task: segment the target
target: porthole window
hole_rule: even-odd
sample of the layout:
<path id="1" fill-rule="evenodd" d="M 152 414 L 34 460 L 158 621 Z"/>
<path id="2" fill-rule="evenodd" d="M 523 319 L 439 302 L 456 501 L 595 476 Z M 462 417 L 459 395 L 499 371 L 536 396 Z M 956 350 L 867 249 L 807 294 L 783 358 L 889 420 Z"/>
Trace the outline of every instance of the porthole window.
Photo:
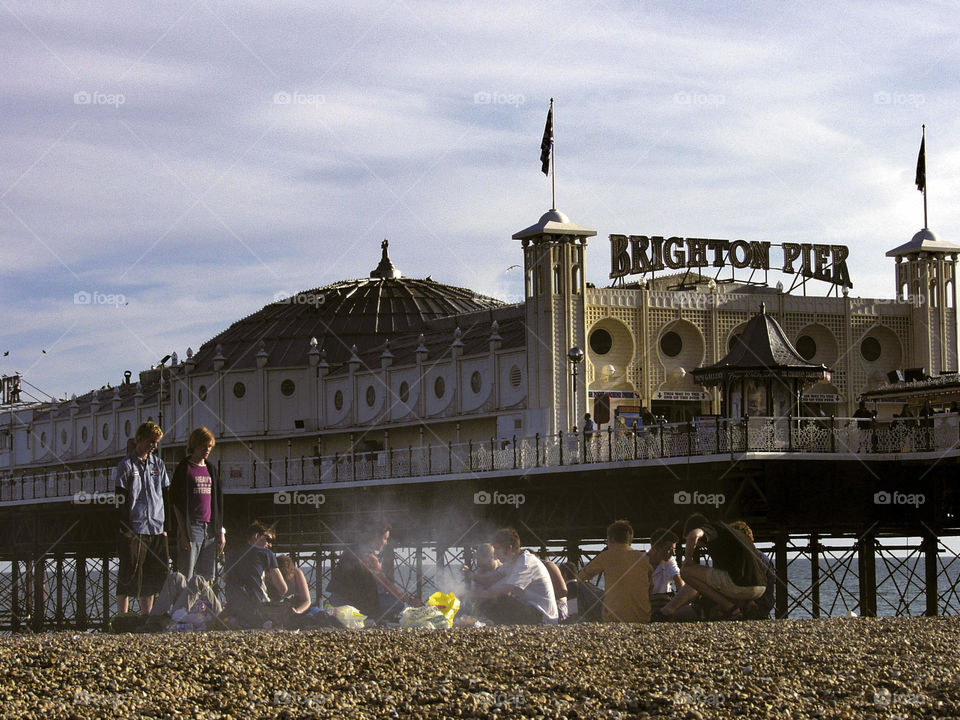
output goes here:
<path id="1" fill-rule="evenodd" d="M 337 411 L 341 410 L 343 406 L 343 394 L 341 390 L 337 390 L 334 395 L 334 406 Z"/>
<path id="2" fill-rule="evenodd" d="M 88 439 L 88 430 L 86 426 L 81 427 L 81 442 L 85 444 L 87 443 Z"/>
<path id="3" fill-rule="evenodd" d="M 293 380 L 289 379 L 286 379 L 281 382 L 280 388 L 281 394 L 286 397 L 289 397 L 293 395 L 295 391 L 295 384 Z"/>
<path id="4" fill-rule="evenodd" d="M 109 437 L 109 428 L 107 423 L 103 423 L 101 433 L 103 440 L 107 440 Z"/>
<path id="5" fill-rule="evenodd" d="M 805 360 L 809 361 L 816 355 L 817 347 L 816 343 L 813 338 L 807 335 L 804 335 L 799 337 L 796 344 L 796 348 L 798 352 Z"/>
<path id="6" fill-rule="evenodd" d="M 365 399 L 368 406 L 371 407 L 375 404 L 376 400 L 376 391 L 372 385 L 367 387 L 366 391 L 366 395 Z"/>
<path id="7" fill-rule="evenodd" d="M 445 382 L 442 376 L 436 378 L 434 385 L 434 390 L 435 394 L 438 399 L 443 397 L 445 392 Z"/>
<path id="8" fill-rule="evenodd" d="M 236 382 L 233 386 L 233 393 L 235 398 L 240 399 L 245 396 L 245 387 L 244 383 L 240 382 Z"/>
<path id="9" fill-rule="evenodd" d="M 406 405 L 409 401 L 409 385 L 406 381 L 402 381 L 399 387 L 399 397 L 401 401 Z"/>
<path id="10" fill-rule="evenodd" d="M 680 354 L 683 347 L 683 341 L 677 332 L 669 331 L 662 336 L 660 340 L 660 348 L 664 355 L 668 357 L 675 357 Z"/>
<path id="11" fill-rule="evenodd" d="M 863 359 L 869 362 L 873 362 L 880 358 L 881 352 L 881 347 L 879 341 L 873 337 L 867 337 L 860 343 L 860 352 Z"/>
<path id="12" fill-rule="evenodd" d="M 597 329 L 592 332 L 589 339 L 590 346 L 594 353 L 600 355 L 604 355 L 608 353 L 612 346 L 612 338 L 609 332 L 603 329 Z"/>
<path id="13" fill-rule="evenodd" d="M 482 377 L 478 371 L 474 371 L 471 376 L 470 381 L 470 387 L 474 394 L 479 394 L 481 390 L 482 386 Z"/>
<path id="14" fill-rule="evenodd" d="M 124 426 L 124 432 L 125 436 L 129 438 L 131 435 L 131 424 L 130 420 L 126 420 Z"/>
<path id="15" fill-rule="evenodd" d="M 205 385 L 201 385 L 198 390 L 198 397 L 201 402 L 205 402 L 207 395 L 207 389 Z"/>
<path id="16" fill-rule="evenodd" d="M 522 378 L 522 374 L 520 368 L 516 365 L 512 365 L 510 372 L 510 384 L 515 388 L 519 387 L 521 383 Z"/>

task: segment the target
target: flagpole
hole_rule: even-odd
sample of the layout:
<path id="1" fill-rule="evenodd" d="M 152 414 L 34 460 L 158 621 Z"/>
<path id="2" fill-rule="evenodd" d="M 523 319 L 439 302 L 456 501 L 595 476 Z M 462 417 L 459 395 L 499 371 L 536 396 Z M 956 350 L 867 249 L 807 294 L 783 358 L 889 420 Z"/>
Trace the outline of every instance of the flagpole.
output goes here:
<path id="1" fill-rule="evenodd" d="M 927 185 L 926 178 L 925 155 L 925 123 L 922 126 L 922 145 L 924 149 L 924 178 L 923 195 L 924 217 L 924 229 L 928 230 L 927 201 Z"/>
<path id="2" fill-rule="evenodd" d="M 555 177 L 556 160 L 555 155 L 555 150 L 554 133 L 551 131 L 551 160 L 552 196 L 552 210 L 556 210 Z M 553 118 L 554 101 L 551 97 L 550 106 L 551 117 Z M 552 125 L 555 129 L 555 118 Z"/>

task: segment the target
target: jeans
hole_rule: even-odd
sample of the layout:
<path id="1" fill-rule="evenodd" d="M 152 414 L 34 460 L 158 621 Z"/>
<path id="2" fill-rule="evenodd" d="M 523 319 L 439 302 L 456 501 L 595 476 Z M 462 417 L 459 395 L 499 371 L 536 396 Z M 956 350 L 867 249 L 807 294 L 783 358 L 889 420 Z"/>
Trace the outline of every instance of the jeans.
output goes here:
<path id="1" fill-rule="evenodd" d="M 216 556 L 219 549 L 219 528 L 213 528 L 210 523 L 196 522 L 190 521 L 187 526 L 187 536 L 191 543 L 191 550 L 184 550 L 181 546 L 178 538 L 177 565 L 179 570 L 188 581 L 195 574 L 202 576 L 211 582 L 214 576 L 214 568 Z"/>

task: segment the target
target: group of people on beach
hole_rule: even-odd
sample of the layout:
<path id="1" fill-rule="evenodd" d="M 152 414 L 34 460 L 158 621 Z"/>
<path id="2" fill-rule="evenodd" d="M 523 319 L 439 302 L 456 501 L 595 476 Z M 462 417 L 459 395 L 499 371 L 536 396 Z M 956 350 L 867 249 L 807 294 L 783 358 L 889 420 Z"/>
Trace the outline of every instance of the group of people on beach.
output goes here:
<path id="1" fill-rule="evenodd" d="M 270 548 L 276 537 L 271 527 L 256 521 L 250 525 L 243 539 L 228 546 L 224 524 L 223 489 L 214 466 L 205 462 L 216 444 L 213 434 L 203 426 L 193 431 L 187 440 L 186 457 L 179 463 L 170 479 L 164 463 L 154 452 L 164 434 L 158 425 L 149 421 L 140 425 L 115 471 L 114 478 L 119 529 L 117 596 L 118 613 L 127 614 L 131 598 L 137 598 L 141 615 L 150 618 L 147 628 L 162 629 L 171 623 L 201 627 L 210 622 L 235 627 L 262 627 L 265 623 L 281 622 L 308 612 L 312 604 L 305 576 L 288 555 L 277 557 Z M 213 583 L 217 556 L 227 550 L 221 579 L 224 583 L 225 609 Z M 176 571 L 170 572 L 170 540 L 175 543 Z"/>
<path id="2" fill-rule="evenodd" d="M 228 543 L 224 526 L 223 489 L 214 466 L 206 462 L 216 443 L 212 432 L 200 426 L 189 435 L 185 456 L 169 478 L 164 462 L 154 453 L 163 434 L 159 426 L 149 421 L 139 426 L 114 474 L 119 526 L 118 612 L 128 613 L 131 597 L 137 598 L 147 629 L 215 626 L 236 628 L 303 627 L 335 623 L 312 601 L 306 578 L 289 556 L 276 556 L 271 548 L 276 539 L 273 528 L 255 520 L 240 540 Z M 608 526 L 606 547 L 581 569 L 568 562 L 562 568 L 523 548 L 516 529 L 501 528 L 484 544 L 466 554 L 471 561 L 462 568 L 464 606 L 473 617 L 497 624 L 550 624 L 580 619 L 645 623 L 654 620 L 768 617 L 773 605 L 775 576 L 767 559 L 754 547 L 751 529 L 741 521 L 728 523 L 695 513 L 687 518 L 683 532 L 685 544 L 682 566 L 674 558 L 679 537 L 668 529 L 654 530 L 649 551 L 633 549 L 634 532 L 629 522 L 620 519 Z M 331 607 L 349 606 L 378 624 L 396 622 L 404 608 L 423 604 L 385 574 L 379 557 L 389 541 L 391 526 L 381 518 L 364 528 L 356 543 L 345 548 L 333 568 L 328 593 Z M 221 580 L 225 607 L 214 583 L 217 555 L 226 551 Z M 176 544 L 176 571 L 170 572 L 168 537 Z M 712 559 L 712 566 L 698 563 L 698 551 L 706 548 Z M 603 590 L 589 581 L 603 574 Z"/>

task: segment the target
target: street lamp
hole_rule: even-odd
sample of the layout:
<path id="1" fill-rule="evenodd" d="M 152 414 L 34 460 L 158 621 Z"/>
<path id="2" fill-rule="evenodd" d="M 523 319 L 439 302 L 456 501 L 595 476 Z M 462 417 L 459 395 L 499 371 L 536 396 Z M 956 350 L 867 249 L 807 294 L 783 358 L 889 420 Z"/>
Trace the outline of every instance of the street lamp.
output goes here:
<path id="1" fill-rule="evenodd" d="M 568 352 L 568 359 L 571 365 L 572 378 L 573 384 L 573 432 L 577 433 L 577 426 L 579 410 L 577 403 L 577 380 L 579 364 L 584 360 L 584 353 L 582 349 L 577 346 L 573 346 Z"/>

